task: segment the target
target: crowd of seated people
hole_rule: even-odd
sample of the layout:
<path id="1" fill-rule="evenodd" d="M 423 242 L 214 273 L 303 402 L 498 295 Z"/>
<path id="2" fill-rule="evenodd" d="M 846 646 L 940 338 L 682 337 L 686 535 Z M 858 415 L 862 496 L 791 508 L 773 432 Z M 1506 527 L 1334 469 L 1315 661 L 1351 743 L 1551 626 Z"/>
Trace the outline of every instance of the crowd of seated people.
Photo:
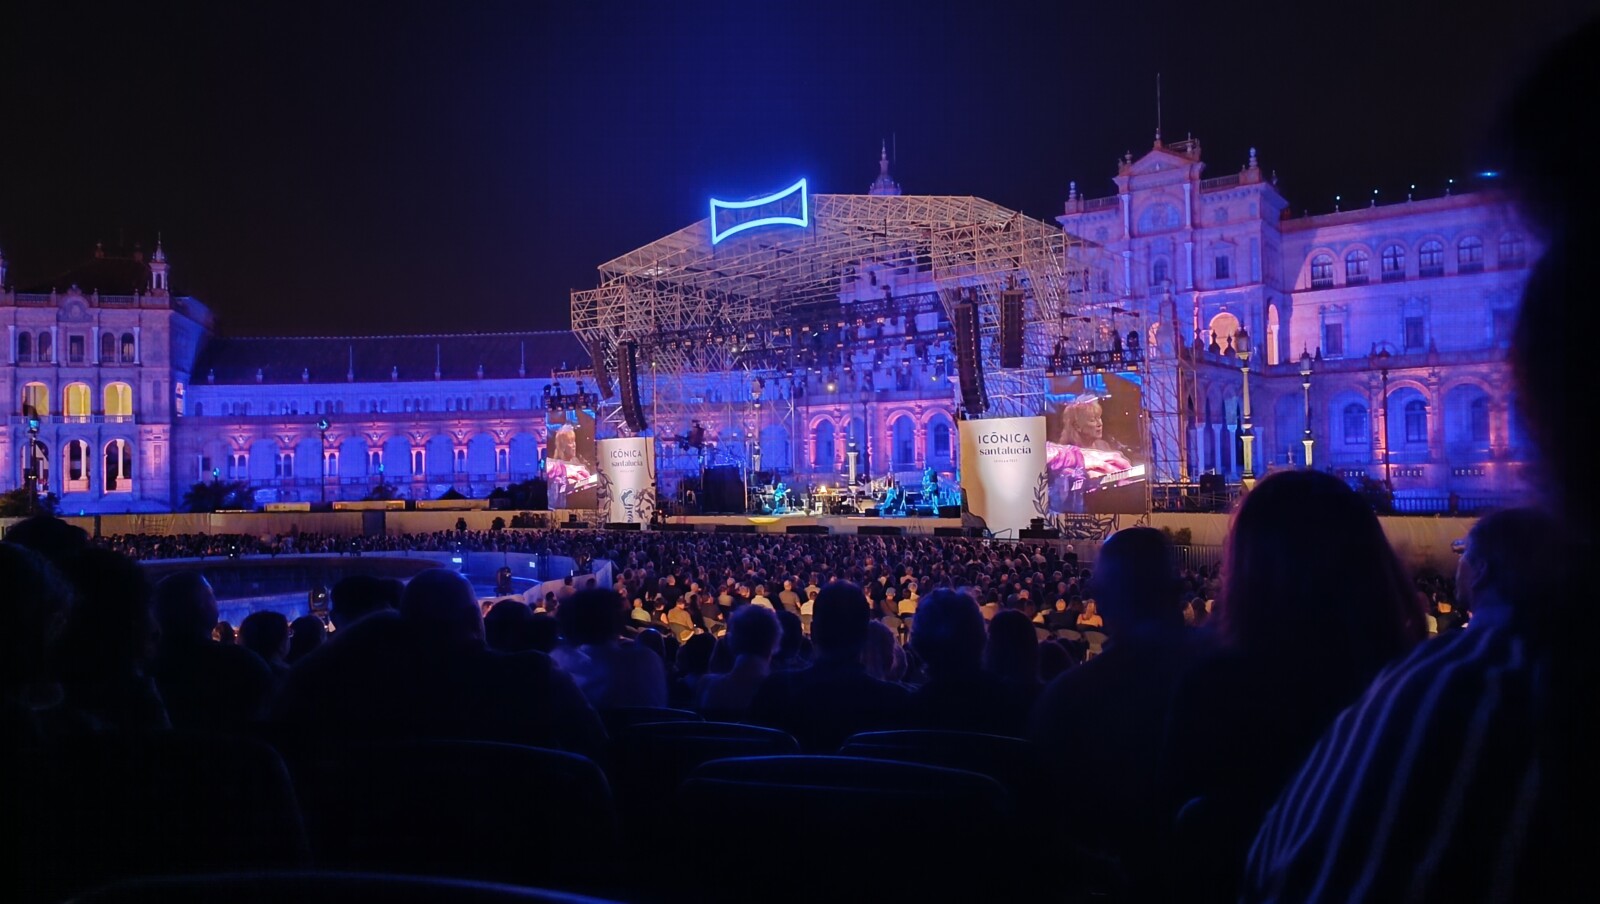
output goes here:
<path id="1" fill-rule="evenodd" d="M 163 808 L 180 787 L 136 738 L 211 738 L 188 767 L 218 783 L 219 833 L 267 805 L 220 783 L 266 749 L 292 765 L 347 744 L 409 743 L 405 763 L 424 764 L 430 743 L 496 741 L 495 752 L 538 749 L 568 785 L 618 762 L 628 712 L 703 719 L 791 741 L 790 751 L 832 755 L 864 733 L 910 729 L 1021 742 L 1039 780 L 1029 784 L 1047 818 L 971 846 L 965 875 L 1018 876 L 999 854 L 1027 847 L 1032 892 L 1079 901 L 1583 901 L 1595 784 L 1580 777 L 1594 760 L 1595 660 L 1580 629 L 1575 571 L 1591 560 L 1593 508 L 1576 492 L 1588 468 L 1566 398 L 1580 360 L 1568 321 L 1593 242 L 1594 171 L 1570 136 L 1570 111 L 1600 90 L 1600 24 L 1590 25 L 1554 55 L 1513 108 L 1511 172 L 1523 213 L 1547 245 L 1525 291 L 1510 354 L 1526 426 L 1540 453 L 1529 506 L 1484 515 L 1470 530 L 1455 574 L 1405 575 L 1369 506 L 1342 480 L 1314 470 L 1271 472 L 1243 497 L 1230 525 L 1222 568 L 1185 573 L 1162 532 L 1135 526 L 1110 535 L 1086 565 L 1050 546 L 944 538 L 498 532 L 370 539 L 372 550 L 474 542 L 613 561 L 618 588 L 572 587 L 532 606 L 512 597 L 485 609 L 462 574 L 438 567 L 401 582 L 355 578 L 332 589 L 333 630 L 248 619 L 236 643 L 217 633 L 217 602 L 203 576 L 182 571 L 150 584 L 137 558 L 338 550 L 346 538 L 122 537 L 96 542 L 68 523 L 42 516 L 12 524 L 0 545 L 0 753 L 21 766 L 4 772 L 5 901 L 60 901 L 100 880 L 197 867 L 204 834 L 162 847 L 186 822 Z M 775 826 L 802 825 L 820 787 L 777 810 L 739 797 L 760 787 L 727 770 L 700 791 L 740 819 L 683 839 L 618 834 L 610 878 L 556 886 L 633 902 L 846 896 L 867 882 L 797 848 L 763 849 Z M 888 875 L 934 887 L 962 864 L 920 862 L 891 806 L 823 827 L 812 838 L 855 846 Z M 491 807 L 507 787 L 479 785 L 447 770 L 377 789 L 375 823 L 446 785 Z M 537 852 L 567 840 L 562 819 L 519 826 L 515 812 L 495 825 L 526 837 L 467 840 L 481 850 Z M 203 866 L 317 865 L 323 852 L 286 845 L 278 858 L 262 858 L 273 836 L 263 835 Z M 121 834 L 86 834 L 116 799 L 133 811 Z M 922 773 L 960 779 L 964 804 L 982 796 L 962 769 Z M 1105 636 L 1093 656 L 1071 645 L 1083 627 Z M 712 895 L 719 863 L 746 881 Z M 953 883 L 944 894 L 983 894 Z"/>
<path id="2" fill-rule="evenodd" d="M 1051 544 L 991 543 L 955 538 L 590 534 L 564 537 L 618 563 L 616 589 L 575 585 L 550 601 L 479 600 L 462 574 L 440 567 L 404 581 L 354 574 L 332 587 L 328 621 L 254 612 L 229 642 L 216 639 L 217 603 L 198 572 L 178 572 L 151 586 L 134 559 L 49 518 L 21 522 L 6 537 L 7 579 L 27 591 L 12 618 L 51 655 L 17 657 L 8 694 L 7 742 L 19 750 L 88 732 L 191 730 L 261 737 L 292 751 L 361 739 L 468 738 L 566 750 L 607 763 L 606 712 L 671 707 L 786 732 L 806 754 L 832 754 L 859 732 L 930 728 L 1027 739 L 1042 775 L 1066 771 L 1085 782 L 1039 782 L 1038 793 L 1065 814 L 1053 838 L 1099 893 L 1161 898 L 1185 881 L 1225 899 L 1236 890 L 1251 832 L 1314 740 L 1383 667 L 1435 630 L 1457 632 L 1472 622 L 1427 618 L 1456 593 L 1448 575 L 1407 580 L 1361 497 L 1337 479 L 1312 471 L 1268 476 L 1243 503 L 1229 540 L 1229 572 L 1180 570 L 1169 536 L 1148 527 L 1115 532 L 1089 564 L 1065 560 Z M 1104 649 L 1087 657 L 1081 628 L 1104 633 Z M 1194 624 L 1192 606 L 1214 601 L 1219 617 Z M 1329 514 L 1321 521 L 1296 516 L 1309 504 Z"/>

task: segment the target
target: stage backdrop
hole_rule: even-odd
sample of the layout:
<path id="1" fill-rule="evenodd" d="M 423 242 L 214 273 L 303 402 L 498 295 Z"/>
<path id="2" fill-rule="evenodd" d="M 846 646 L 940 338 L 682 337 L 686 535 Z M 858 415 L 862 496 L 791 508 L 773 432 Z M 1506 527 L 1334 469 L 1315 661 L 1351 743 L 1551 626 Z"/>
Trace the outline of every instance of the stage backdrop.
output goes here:
<path id="1" fill-rule="evenodd" d="M 1047 518 L 1049 510 L 1049 484 L 1047 471 L 1045 417 L 1027 417 L 968 420 L 959 422 L 962 486 L 969 512 L 980 519 L 994 536 L 1014 538 L 1036 518 Z"/>
<path id="2" fill-rule="evenodd" d="M 598 506 L 603 512 L 606 523 L 649 523 L 655 509 L 655 480 L 654 439 L 645 437 L 603 439 L 597 442 L 599 461 Z"/>

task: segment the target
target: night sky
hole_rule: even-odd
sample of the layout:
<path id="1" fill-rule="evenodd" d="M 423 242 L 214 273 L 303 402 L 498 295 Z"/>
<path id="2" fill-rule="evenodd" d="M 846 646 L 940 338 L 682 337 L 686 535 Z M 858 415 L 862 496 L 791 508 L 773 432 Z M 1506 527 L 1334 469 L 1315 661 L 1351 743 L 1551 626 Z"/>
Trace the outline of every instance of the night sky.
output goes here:
<path id="1" fill-rule="evenodd" d="M 863 193 L 875 175 L 880 141 L 893 141 L 894 173 L 907 193 L 977 195 L 1046 220 L 1058 214 L 1072 179 L 1089 198 L 1110 194 L 1116 158 L 1148 149 L 1156 126 L 1156 73 L 1161 73 L 1164 137 L 1201 139 L 1211 176 L 1236 172 L 1254 145 L 1297 211 L 1330 211 L 1334 198 L 1400 200 L 1412 182 L 1424 198 L 1491 166 L 1481 140 L 1497 103 L 1536 52 L 1588 14 L 1600 13 L 1600 0 L 1508 4 L 1474 0 L 1352 0 L 1340 4 L 1147 2 L 799 2 L 615 3 L 591 2 L 321 4 L 126 4 L 110 12 L 68 3 L 28 3 L 6 13 L 0 68 L 0 243 L 16 286 L 47 284 L 103 241 L 110 252 L 163 237 L 176 289 L 209 303 L 226 335 L 325 335 L 566 329 L 570 289 L 594 287 L 597 265 L 706 216 L 706 198 L 758 196 L 807 175 L 815 193 Z"/>

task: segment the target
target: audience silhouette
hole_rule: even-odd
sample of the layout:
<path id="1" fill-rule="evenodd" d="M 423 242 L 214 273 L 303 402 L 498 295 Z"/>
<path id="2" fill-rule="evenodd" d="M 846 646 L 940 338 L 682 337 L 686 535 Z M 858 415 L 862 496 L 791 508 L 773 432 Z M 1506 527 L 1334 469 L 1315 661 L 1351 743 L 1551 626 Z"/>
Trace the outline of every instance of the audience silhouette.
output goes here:
<path id="1" fill-rule="evenodd" d="M 1595 660 L 1580 629 L 1585 596 L 1573 570 L 1593 560 L 1593 506 L 1580 488 L 1590 474 L 1587 443 L 1569 402 L 1584 354 L 1569 317 L 1590 281 L 1590 256 L 1600 234 L 1593 219 L 1600 183 L 1582 145 L 1570 136 L 1573 113 L 1600 104 L 1600 19 L 1591 19 L 1540 61 L 1509 103 L 1500 128 L 1502 163 L 1521 222 L 1546 243 L 1524 289 L 1509 356 L 1521 422 L 1537 448 L 1538 507 L 1486 515 L 1471 530 L 1457 576 L 1474 615 L 1465 628 L 1435 637 L 1381 675 L 1324 736 L 1264 821 L 1252 847 L 1242 901 L 1438 900 L 1456 902 L 1581 899 L 1586 895 L 1596 797 L 1589 771 L 1597 753 L 1591 722 L 1597 697 Z"/>
<path id="2" fill-rule="evenodd" d="M 155 611 L 161 634 L 153 674 L 174 728 L 247 733 L 256 732 L 275 683 L 271 668 L 258 655 L 243 647 L 213 640 L 213 631 L 218 623 L 218 604 L 208 580 L 198 572 L 188 571 L 165 576 L 155 587 Z"/>
<path id="3" fill-rule="evenodd" d="M 606 740 L 598 716 L 583 698 L 573 680 L 541 652 L 498 653 L 485 646 L 481 611 L 470 583 L 459 573 L 443 568 L 427 570 L 409 580 L 397 611 L 373 613 L 344 628 L 294 666 L 272 709 L 274 735 L 299 748 L 335 740 L 486 740 L 551 747 L 591 756 L 601 754 Z"/>
<path id="4" fill-rule="evenodd" d="M 805 753 L 833 753 L 848 736 L 866 730 L 899 727 L 905 718 L 910 696 L 906 688 L 868 676 L 861 661 L 872 610 L 859 585 L 837 580 L 821 590 L 815 602 L 811 630 L 815 659 L 804 669 L 775 672 L 764 681 L 751 704 L 750 721 L 786 731 L 796 738 Z"/>
<path id="5" fill-rule="evenodd" d="M 1178 554 L 1165 534 L 1151 527 L 1133 527 L 1114 532 L 1103 544 L 1095 562 L 1093 587 L 1112 639 L 1101 654 L 1060 674 L 1044 689 L 1032 711 L 1030 734 L 1043 771 L 1057 777 L 1040 788 L 1066 812 L 1093 814 L 1092 818 L 1063 819 L 1056 832 L 1062 840 L 1084 857 L 1109 861 L 1122 887 L 1142 898 L 1157 895 L 1150 879 L 1165 857 L 1160 840 L 1166 838 L 1173 814 L 1162 794 L 1161 757 L 1168 705 L 1185 670 L 1200 650 L 1202 641 L 1183 622 Z"/>

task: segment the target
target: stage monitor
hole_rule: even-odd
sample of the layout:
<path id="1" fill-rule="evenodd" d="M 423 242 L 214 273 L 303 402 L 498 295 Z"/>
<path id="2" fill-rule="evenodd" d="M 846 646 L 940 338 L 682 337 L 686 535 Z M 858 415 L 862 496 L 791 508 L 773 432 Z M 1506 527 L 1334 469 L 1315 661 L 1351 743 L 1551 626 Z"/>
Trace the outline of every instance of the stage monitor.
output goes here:
<path id="1" fill-rule="evenodd" d="M 1052 514 L 1139 514 L 1148 510 L 1148 470 L 1150 458 L 1142 417 L 1142 377 L 1136 373 L 1097 372 L 1052 377 L 1046 400 L 1046 448 L 1049 479 L 1048 511 Z"/>

